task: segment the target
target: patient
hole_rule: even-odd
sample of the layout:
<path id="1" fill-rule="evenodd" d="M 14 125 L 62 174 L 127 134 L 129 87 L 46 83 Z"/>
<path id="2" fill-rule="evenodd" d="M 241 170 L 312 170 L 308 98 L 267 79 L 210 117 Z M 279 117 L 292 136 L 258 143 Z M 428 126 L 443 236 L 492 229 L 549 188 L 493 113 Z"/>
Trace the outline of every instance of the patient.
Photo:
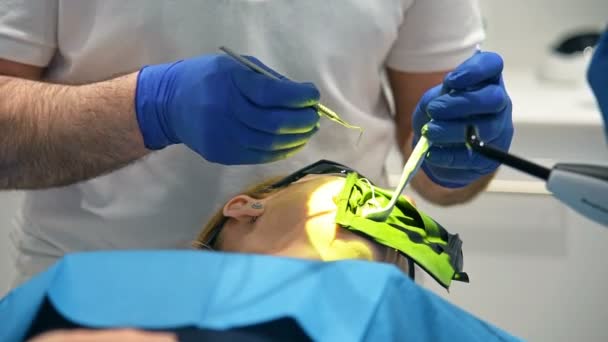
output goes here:
<path id="1" fill-rule="evenodd" d="M 322 160 L 301 169 L 286 177 L 278 177 L 259 184 L 230 199 L 210 220 L 193 243 L 196 248 L 229 252 L 262 254 L 329 261 L 347 259 L 360 259 L 394 264 L 402 271 L 414 278 L 414 262 L 447 289 L 452 280 L 468 282 L 468 276 L 463 271 L 462 242 L 457 235 L 451 234 L 431 218 L 414 207 L 411 200 L 401 195 L 387 220 L 379 222 L 366 218 L 366 211 L 386 206 L 392 196 L 392 191 L 376 187 L 366 178 L 354 170 L 331 161 Z"/>
<path id="2" fill-rule="evenodd" d="M 342 165 L 327 161 L 321 161 L 302 169 L 287 177 L 277 177 L 255 185 L 229 200 L 207 223 L 193 244 L 197 248 L 234 252 L 263 254 L 329 261 L 345 259 L 359 259 L 392 263 L 408 274 L 408 259 L 394 249 L 382 245 L 367 237 L 341 227 L 335 223 L 337 207 L 337 199 L 345 184 L 346 174 L 354 171 Z"/>
<path id="3" fill-rule="evenodd" d="M 390 216 L 383 222 L 377 222 L 364 218 L 367 208 L 386 205 L 391 196 L 391 192 L 374 186 L 364 177 L 348 167 L 332 162 L 323 160 L 303 168 L 286 177 L 277 177 L 256 185 L 229 200 L 209 221 L 193 243 L 194 247 L 201 249 L 240 253 L 259 254 L 329 261 L 348 259 L 357 259 L 394 264 L 402 271 L 413 278 L 414 263 L 418 264 L 445 287 L 449 287 L 451 280 L 468 281 L 466 274 L 462 272 L 461 243 L 457 235 L 451 235 L 432 219 L 416 209 L 409 199 L 402 196 Z M 103 331 L 77 330 L 73 331 L 57 331 L 44 334 L 29 342 L 78 341 L 110 341 L 119 339 L 133 341 L 176 341 L 176 336 L 128 330 L 113 330 Z"/>

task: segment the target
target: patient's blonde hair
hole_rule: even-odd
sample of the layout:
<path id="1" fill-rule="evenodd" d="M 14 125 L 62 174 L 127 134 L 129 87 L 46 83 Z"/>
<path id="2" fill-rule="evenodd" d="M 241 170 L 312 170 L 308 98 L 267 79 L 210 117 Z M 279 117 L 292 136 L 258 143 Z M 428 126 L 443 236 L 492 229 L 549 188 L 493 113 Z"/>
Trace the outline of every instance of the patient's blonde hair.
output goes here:
<path id="1" fill-rule="evenodd" d="M 192 246 L 196 248 L 204 248 L 204 242 L 208 240 L 215 227 L 223 225 L 228 218 L 223 215 L 223 208 L 220 208 L 208 221 L 200 232 L 195 241 L 192 242 Z M 238 193 L 249 196 L 255 199 L 262 199 L 281 189 L 274 189 L 268 190 L 271 185 L 284 178 L 284 176 L 276 176 L 254 185 Z M 218 245 L 222 242 L 216 238 L 216 245 Z"/>
<path id="2" fill-rule="evenodd" d="M 229 218 L 223 215 L 223 208 L 220 208 L 209 220 L 192 243 L 192 247 L 199 249 L 206 248 L 205 243 L 213 232 L 214 228 L 224 224 Z M 275 183 L 284 178 L 284 176 L 276 176 L 254 185 L 240 192 L 239 194 L 247 195 L 255 199 L 263 199 L 284 188 L 272 189 L 268 190 L 270 186 Z M 407 259 L 400 254 L 397 250 L 388 247 L 384 247 L 385 251 L 382 262 L 394 264 L 407 275 L 409 268 Z M 220 234 L 216 239 L 215 246 L 221 246 Z"/>

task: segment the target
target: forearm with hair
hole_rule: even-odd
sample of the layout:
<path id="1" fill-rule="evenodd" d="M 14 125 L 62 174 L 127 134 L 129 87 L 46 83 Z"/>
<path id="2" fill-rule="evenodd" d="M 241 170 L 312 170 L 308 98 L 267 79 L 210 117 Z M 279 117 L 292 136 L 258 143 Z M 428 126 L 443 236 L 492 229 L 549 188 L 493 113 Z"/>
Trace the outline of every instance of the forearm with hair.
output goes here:
<path id="1" fill-rule="evenodd" d="M 137 73 L 102 82 L 75 86 L 52 84 L 4 76 L 0 76 L 0 189 L 38 189 L 68 185 L 95 177 L 119 168 L 147 154 L 134 112 L 134 97 Z"/>

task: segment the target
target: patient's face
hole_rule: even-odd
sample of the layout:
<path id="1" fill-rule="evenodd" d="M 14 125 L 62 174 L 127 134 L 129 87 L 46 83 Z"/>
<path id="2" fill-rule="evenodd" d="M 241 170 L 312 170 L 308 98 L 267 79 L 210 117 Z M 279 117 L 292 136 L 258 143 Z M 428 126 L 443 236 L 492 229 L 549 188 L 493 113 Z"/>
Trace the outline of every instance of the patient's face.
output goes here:
<path id="1" fill-rule="evenodd" d="M 337 206 L 336 200 L 344 186 L 345 178 L 337 176 L 317 175 L 309 175 L 260 201 L 264 207 L 263 212 L 254 223 L 247 219 L 229 219 L 220 233 L 220 249 L 225 251 L 266 254 L 325 260 L 352 259 L 380 260 L 384 257 L 385 247 L 338 226 L 334 223 Z"/>

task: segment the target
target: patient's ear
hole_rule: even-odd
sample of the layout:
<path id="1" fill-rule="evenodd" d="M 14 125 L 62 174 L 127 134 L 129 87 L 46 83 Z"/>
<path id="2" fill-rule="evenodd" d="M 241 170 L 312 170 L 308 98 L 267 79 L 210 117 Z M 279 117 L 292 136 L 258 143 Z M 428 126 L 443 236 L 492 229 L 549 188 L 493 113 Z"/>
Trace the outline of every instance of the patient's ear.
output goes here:
<path id="1" fill-rule="evenodd" d="M 264 213 L 264 200 L 256 199 L 246 195 L 239 195 L 234 197 L 226 203 L 223 209 L 223 215 L 226 217 L 230 217 L 242 221 L 247 222 L 251 222 L 252 218 L 256 218 L 260 216 Z"/>

